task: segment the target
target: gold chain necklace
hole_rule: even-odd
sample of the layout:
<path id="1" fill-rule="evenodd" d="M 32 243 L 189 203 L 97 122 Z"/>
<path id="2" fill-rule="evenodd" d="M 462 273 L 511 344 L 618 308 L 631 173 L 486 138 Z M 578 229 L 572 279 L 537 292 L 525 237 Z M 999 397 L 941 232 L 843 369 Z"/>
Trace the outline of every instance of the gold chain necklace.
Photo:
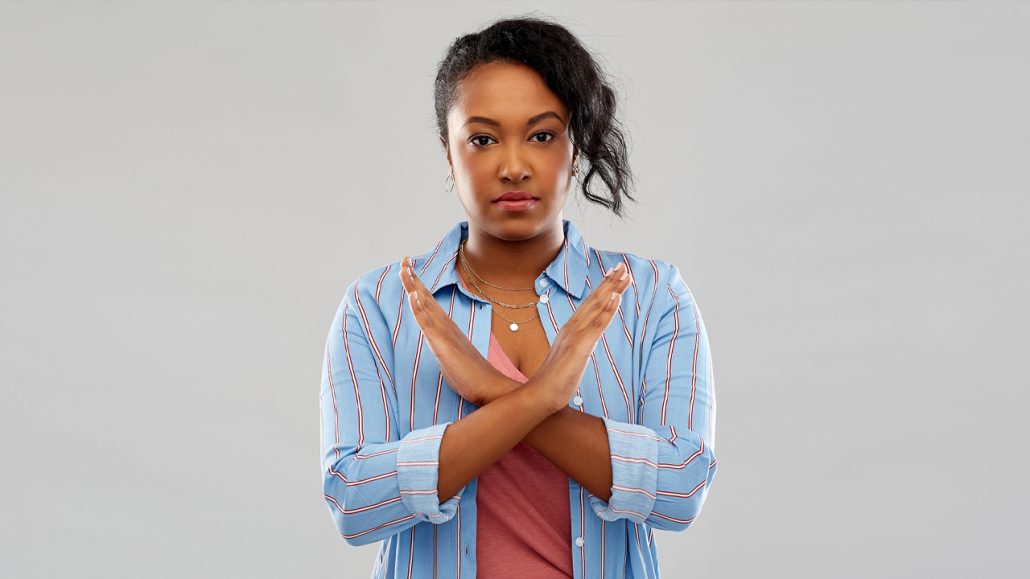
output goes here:
<path id="1" fill-rule="evenodd" d="M 471 272 L 474 276 L 484 283 L 493 287 L 500 289 L 512 291 L 524 291 L 535 290 L 535 287 L 523 288 L 508 288 L 496 285 L 488 282 L 473 272 L 467 264 L 467 260 L 464 255 L 463 248 L 467 240 L 464 240 L 459 246 L 459 254 L 467 271 Z"/>
<path id="2" fill-rule="evenodd" d="M 539 300 L 523 305 L 517 305 L 507 304 L 496 299 L 490 296 L 470 277 L 469 281 L 476 291 L 492 303 L 512 308 L 523 308 L 532 307 L 539 303 Z M 504 288 L 487 282 L 475 273 L 468 264 L 463 252 L 464 240 L 459 246 L 459 260 L 464 270 L 470 273 L 475 277 L 487 284 L 502 289 L 511 289 L 517 291 L 516 288 Z M 519 323 L 525 323 L 537 318 L 539 314 L 529 319 L 517 322 L 508 318 L 499 312 L 496 308 L 492 308 L 493 312 L 503 319 L 509 322 L 509 329 L 513 332 L 519 330 Z M 532 288 L 518 288 L 524 290 L 536 290 Z"/>
<path id="3" fill-rule="evenodd" d="M 459 248 L 460 263 L 465 271 L 486 284 L 503 289 L 508 289 L 512 291 L 527 291 L 534 290 L 534 288 L 504 288 L 488 282 L 475 273 L 468 264 L 467 259 L 464 254 L 463 249 L 464 241 Z M 509 308 L 518 309 L 533 307 L 539 302 L 537 301 L 522 305 L 508 304 L 490 296 L 484 292 L 475 281 L 470 278 L 469 282 L 489 300 L 492 302 Z"/>
<path id="4" fill-rule="evenodd" d="M 519 305 L 515 304 L 508 304 L 490 296 L 486 295 L 480 286 L 471 277 L 468 282 L 480 292 L 484 294 L 491 302 L 511 308 L 516 309 L 521 309 L 535 306 L 538 302 L 536 301 L 526 304 Z M 476 277 L 482 280 L 470 267 L 464 259 L 461 262 L 463 269 L 471 275 Z"/>

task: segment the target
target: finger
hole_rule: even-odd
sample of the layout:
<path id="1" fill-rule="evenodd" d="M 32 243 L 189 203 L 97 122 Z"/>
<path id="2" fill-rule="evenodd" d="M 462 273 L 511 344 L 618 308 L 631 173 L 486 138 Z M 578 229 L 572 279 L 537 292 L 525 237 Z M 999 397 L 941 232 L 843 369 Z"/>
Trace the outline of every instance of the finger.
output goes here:
<path id="1" fill-rule="evenodd" d="M 405 282 L 405 288 L 409 295 L 409 302 L 412 306 L 413 312 L 417 314 L 416 319 L 424 331 L 433 328 L 447 328 L 443 320 L 452 321 L 446 313 L 429 292 L 416 274 L 409 260 L 405 258 L 402 262 L 401 275 Z M 457 331 L 457 325 L 451 324 Z"/>
<path id="2" fill-rule="evenodd" d="M 632 277 L 624 266 L 620 268 L 617 266 L 594 291 L 591 297 L 594 301 L 583 313 L 584 321 L 587 325 L 600 324 L 607 326 L 621 302 L 621 296 L 632 281 Z"/>
<path id="3" fill-rule="evenodd" d="M 423 332 L 428 334 L 434 332 L 438 325 L 432 310 L 433 305 L 439 306 L 435 304 L 434 300 L 426 300 L 422 299 L 417 291 L 407 292 L 407 301 L 415 318 L 417 324 Z"/>
<path id="4" fill-rule="evenodd" d="M 405 258 L 401 266 L 399 274 L 401 278 L 404 289 L 410 305 L 412 306 L 412 310 L 417 313 L 421 311 L 421 300 L 416 291 L 417 288 L 414 282 L 414 276 L 410 271 Z"/>
<path id="5" fill-rule="evenodd" d="M 443 314 L 443 310 L 432 296 L 424 285 L 419 277 L 415 274 L 413 266 L 407 265 L 407 276 L 411 287 L 411 291 L 419 298 L 426 308 L 427 313 L 430 311 L 436 312 L 438 310 L 440 314 Z"/>
<path id="6" fill-rule="evenodd" d="M 632 282 L 632 276 L 623 262 L 620 262 L 610 269 L 603 280 L 610 285 L 610 289 L 621 292 Z M 606 302 L 609 296 L 600 296 L 602 304 Z"/>
<path id="7" fill-rule="evenodd" d="M 414 279 L 418 279 L 412 273 L 410 269 L 410 262 L 407 257 L 402 259 L 400 269 L 398 273 L 401 279 L 409 305 L 418 319 L 423 313 L 422 301 L 416 290 L 417 286 L 415 284 Z"/>
<path id="8" fill-rule="evenodd" d="M 409 259 L 406 256 L 401 262 L 399 274 L 402 280 L 402 283 L 406 292 L 418 295 L 421 300 L 422 296 L 417 293 L 420 286 L 420 282 Z"/>
<path id="9" fill-rule="evenodd" d="M 619 262 L 615 267 L 609 269 L 602 281 L 592 292 L 584 304 L 579 309 L 584 311 L 584 315 L 591 318 L 605 308 L 610 296 L 613 291 L 621 293 L 628 285 L 627 281 L 631 278 L 626 271 L 623 263 Z"/>
<path id="10" fill-rule="evenodd" d="M 596 340 L 599 336 L 610 324 L 621 303 L 622 292 L 614 291 L 609 294 L 609 300 L 603 306 L 599 312 L 590 323 L 598 331 L 598 336 L 594 338 Z"/>
<path id="11" fill-rule="evenodd" d="M 399 270 L 399 274 L 406 289 L 413 289 L 414 276 L 413 269 L 413 264 L 408 257 L 404 257 L 401 261 Z"/>

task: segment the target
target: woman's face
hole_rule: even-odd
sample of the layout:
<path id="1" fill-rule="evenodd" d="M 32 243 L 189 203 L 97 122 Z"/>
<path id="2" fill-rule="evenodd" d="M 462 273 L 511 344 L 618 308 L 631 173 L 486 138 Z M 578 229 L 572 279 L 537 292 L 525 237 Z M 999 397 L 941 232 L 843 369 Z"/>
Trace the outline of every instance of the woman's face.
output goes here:
<path id="1" fill-rule="evenodd" d="M 571 182 L 574 151 L 568 132 L 568 111 L 535 70 L 523 65 L 496 62 L 477 66 L 460 82 L 454 103 L 448 116 L 447 158 L 453 172 L 456 192 L 471 222 L 494 237 L 510 240 L 527 239 L 545 231 L 561 220 L 562 211 Z M 523 191 L 537 198 L 533 201 L 507 204 L 496 200 L 510 191 Z"/>

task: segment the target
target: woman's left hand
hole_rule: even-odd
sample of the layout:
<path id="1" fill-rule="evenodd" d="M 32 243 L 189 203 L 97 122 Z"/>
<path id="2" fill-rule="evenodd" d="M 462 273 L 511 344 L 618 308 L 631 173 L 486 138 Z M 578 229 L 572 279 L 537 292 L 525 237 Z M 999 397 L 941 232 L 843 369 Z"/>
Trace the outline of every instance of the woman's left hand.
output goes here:
<path id="1" fill-rule="evenodd" d="M 518 383 L 499 372 L 482 356 L 468 338 L 439 305 L 414 272 L 406 256 L 402 261 L 399 274 L 407 294 L 407 300 L 416 320 L 427 340 L 431 350 L 437 359 L 442 373 L 453 390 L 468 401 L 480 406 L 500 394 L 516 387 Z"/>

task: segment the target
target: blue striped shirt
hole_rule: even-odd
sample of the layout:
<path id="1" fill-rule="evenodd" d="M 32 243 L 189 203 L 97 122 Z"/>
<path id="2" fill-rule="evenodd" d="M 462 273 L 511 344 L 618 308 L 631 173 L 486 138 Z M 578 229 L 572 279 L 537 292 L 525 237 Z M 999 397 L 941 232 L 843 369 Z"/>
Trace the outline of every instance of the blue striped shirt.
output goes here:
<path id="1" fill-rule="evenodd" d="M 716 408 L 711 352 L 700 311 L 678 268 L 667 261 L 589 247 L 571 221 L 563 220 L 565 239 L 560 252 L 535 281 L 541 322 L 550 343 L 608 269 L 622 261 L 635 280 L 625 291 L 618 311 L 596 346 L 570 407 L 602 418 L 607 430 L 613 480 L 610 501 L 603 501 L 569 477 L 573 569 L 576 578 L 659 578 L 659 561 L 652 530 L 685 531 L 698 517 L 717 469 L 714 451 Z M 355 546 L 381 541 L 372 576 L 376 578 L 475 578 L 477 477 L 441 504 L 437 495 L 439 449 L 445 428 L 478 408 L 450 389 L 405 299 L 398 260 L 367 272 L 348 285 L 330 326 L 322 365 L 320 399 L 321 465 L 324 495 L 331 518 L 347 543 Z M 468 221 L 460 221 L 428 252 L 413 257 L 414 269 L 424 285 L 486 359 L 492 324 L 491 303 L 465 290 L 455 269 L 459 243 L 468 237 Z"/>

